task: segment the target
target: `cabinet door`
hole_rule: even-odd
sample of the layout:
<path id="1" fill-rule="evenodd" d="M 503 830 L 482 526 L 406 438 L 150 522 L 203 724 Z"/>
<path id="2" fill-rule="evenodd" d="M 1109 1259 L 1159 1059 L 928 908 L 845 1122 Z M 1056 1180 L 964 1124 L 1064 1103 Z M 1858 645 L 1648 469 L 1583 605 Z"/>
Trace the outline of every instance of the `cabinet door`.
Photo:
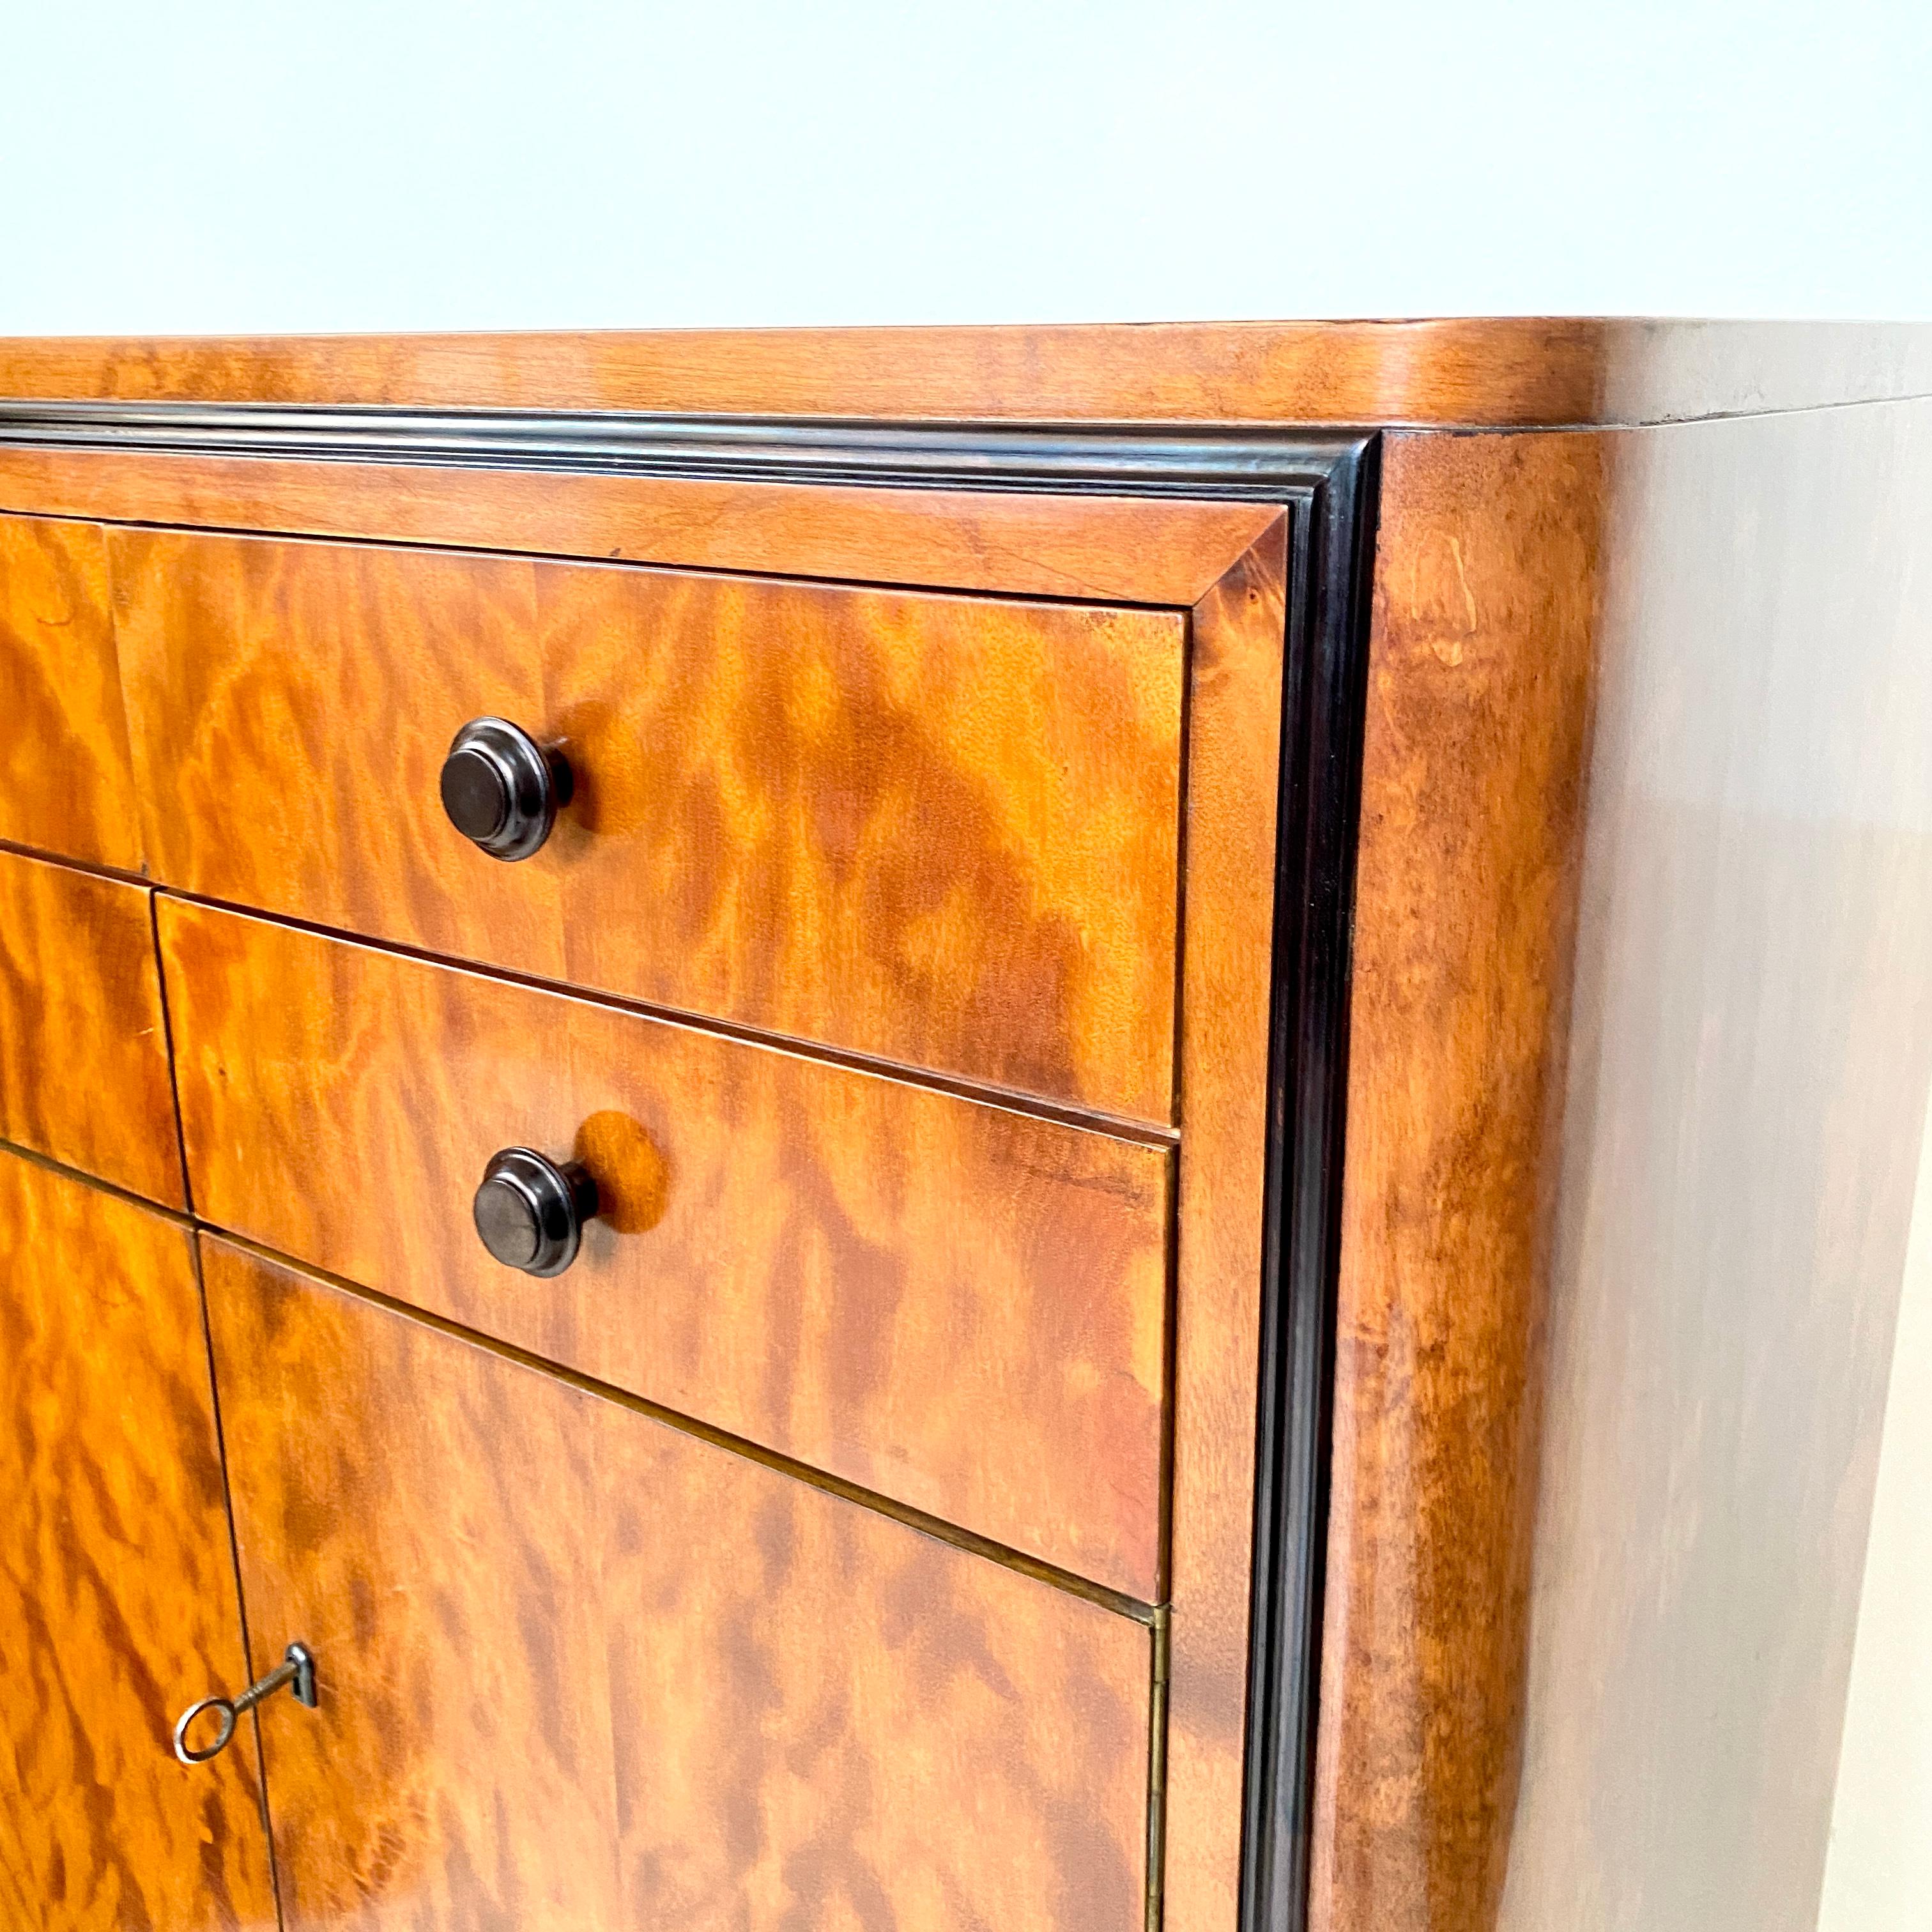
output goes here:
<path id="1" fill-rule="evenodd" d="M 172 1718 L 203 1694 L 248 1682 L 192 1237 L 182 1225 L 8 1151 L 0 1151 L 0 1924 L 41 1931 L 270 1926 L 275 1920 L 251 1732 L 206 1766 L 184 1767 L 170 1750 Z"/>
<path id="2" fill-rule="evenodd" d="M 287 1928 L 507 1928 L 604 1932 L 630 1926 L 919 1932 L 977 1926 L 1135 1932 L 1145 1922 L 1151 1633 L 1134 1619 L 944 1542 L 412 1316 L 204 1237 L 203 1253 L 251 1622 L 266 1648 L 302 1640 L 316 1655 L 319 1708 L 282 1705 L 262 1726 Z"/>

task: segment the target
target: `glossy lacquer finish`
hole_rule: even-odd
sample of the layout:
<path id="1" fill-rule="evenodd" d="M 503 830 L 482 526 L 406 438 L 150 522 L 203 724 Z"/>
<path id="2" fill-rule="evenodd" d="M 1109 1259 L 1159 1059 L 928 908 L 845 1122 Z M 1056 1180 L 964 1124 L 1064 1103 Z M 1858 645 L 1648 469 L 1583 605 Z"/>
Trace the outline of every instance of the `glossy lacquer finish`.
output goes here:
<path id="1" fill-rule="evenodd" d="M 37 1932 L 115 1932 L 141 1926 L 202 1932 L 275 1924 L 250 1729 L 219 1762 L 191 1771 L 175 1761 L 169 1739 L 173 1714 L 211 1688 L 247 1682 L 191 1234 L 182 1226 L 8 1151 L 0 1153 L 0 1921 Z"/>
<path id="2" fill-rule="evenodd" d="M 156 876 L 202 893 L 1122 1114 L 1166 1120 L 1172 1109 L 1184 619 L 1173 614 L 912 595 L 518 560 L 123 530 L 111 538 L 122 652 Z M 458 728 L 483 716 L 502 717 L 568 758 L 575 794 L 536 856 L 506 866 L 479 852 L 445 818 L 439 776 Z"/>
<path id="3" fill-rule="evenodd" d="M 137 871 L 142 856 L 110 599 L 104 532 L 92 524 L 0 516 L 0 687 L 7 714 L 0 736 L 0 838 L 99 865 Z"/>
<path id="4" fill-rule="evenodd" d="M 1065 1932 L 1142 1932 L 1144 1908 L 1150 1634 L 1144 1626 L 345 1292 L 204 1239 L 204 1255 L 251 1618 L 264 1634 L 302 1630 L 321 1661 L 319 1710 L 264 1726 L 286 1924 L 290 1928 L 866 1926 L 891 1932 L 1032 1924 Z"/>
<path id="5" fill-rule="evenodd" d="M 0 1136 L 173 1207 L 184 1199 L 149 892 L 148 889 L 0 851 Z"/>
<path id="6" fill-rule="evenodd" d="M 1170 1151 L 549 992 L 168 899 L 160 920 L 190 1165 L 199 1210 L 219 1224 L 1148 1601 L 1156 1598 Z M 494 1155 L 514 1146 L 588 1168 L 599 1207 L 567 1272 L 538 1280 L 494 1260 L 477 1236 L 472 1202 Z"/>

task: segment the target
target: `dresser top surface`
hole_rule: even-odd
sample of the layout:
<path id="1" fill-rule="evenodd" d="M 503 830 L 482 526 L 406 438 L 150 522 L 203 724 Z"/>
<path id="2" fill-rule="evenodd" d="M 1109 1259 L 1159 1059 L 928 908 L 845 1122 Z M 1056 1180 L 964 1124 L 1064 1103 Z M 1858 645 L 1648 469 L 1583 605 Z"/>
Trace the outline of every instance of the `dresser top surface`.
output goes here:
<path id="1" fill-rule="evenodd" d="M 1643 424 L 1904 398 L 1932 393 L 1932 324 L 1510 317 L 1412 320 L 886 328 L 140 338 L 0 338 L 0 398 L 25 400 L 722 414 L 938 421 L 1172 422 L 1511 428 Z"/>

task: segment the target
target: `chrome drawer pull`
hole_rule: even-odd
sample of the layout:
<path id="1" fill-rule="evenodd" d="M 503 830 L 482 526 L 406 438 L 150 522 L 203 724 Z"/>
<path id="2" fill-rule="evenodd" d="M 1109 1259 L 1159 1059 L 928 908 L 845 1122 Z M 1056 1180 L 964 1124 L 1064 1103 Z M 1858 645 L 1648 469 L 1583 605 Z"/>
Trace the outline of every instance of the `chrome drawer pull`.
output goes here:
<path id="1" fill-rule="evenodd" d="M 202 1699 L 182 1715 L 173 1730 L 173 1747 L 176 1755 L 185 1765 L 204 1763 L 218 1755 L 232 1740 L 238 1716 L 285 1686 L 291 1686 L 297 1702 L 314 1709 L 317 1702 L 314 1656 L 304 1645 L 296 1642 L 288 1646 L 282 1663 L 232 1700 L 218 1695 Z M 219 1713 L 219 1732 L 214 1742 L 205 1748 L 192 1748 L 185 1742 L 190 1727 L 202 1712 L 212 1710 Z"/>

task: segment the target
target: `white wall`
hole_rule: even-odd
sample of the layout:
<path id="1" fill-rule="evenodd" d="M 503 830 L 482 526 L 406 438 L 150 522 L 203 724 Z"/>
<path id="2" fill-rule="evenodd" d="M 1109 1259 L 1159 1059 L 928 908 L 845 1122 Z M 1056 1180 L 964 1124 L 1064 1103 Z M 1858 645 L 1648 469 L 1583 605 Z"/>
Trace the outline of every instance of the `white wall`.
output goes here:
<path id="1" fill-rule="evenodd" d="M 1530 310 L 1932 316 L 1932 13 L 1919 0 L 1586 6 L 1227 0 L 757 4 L 742 0 L 334 0 L 293 6 L 264 0 L 0 0 L 0 332 L 177 332 L 1234 317 Z"/>

